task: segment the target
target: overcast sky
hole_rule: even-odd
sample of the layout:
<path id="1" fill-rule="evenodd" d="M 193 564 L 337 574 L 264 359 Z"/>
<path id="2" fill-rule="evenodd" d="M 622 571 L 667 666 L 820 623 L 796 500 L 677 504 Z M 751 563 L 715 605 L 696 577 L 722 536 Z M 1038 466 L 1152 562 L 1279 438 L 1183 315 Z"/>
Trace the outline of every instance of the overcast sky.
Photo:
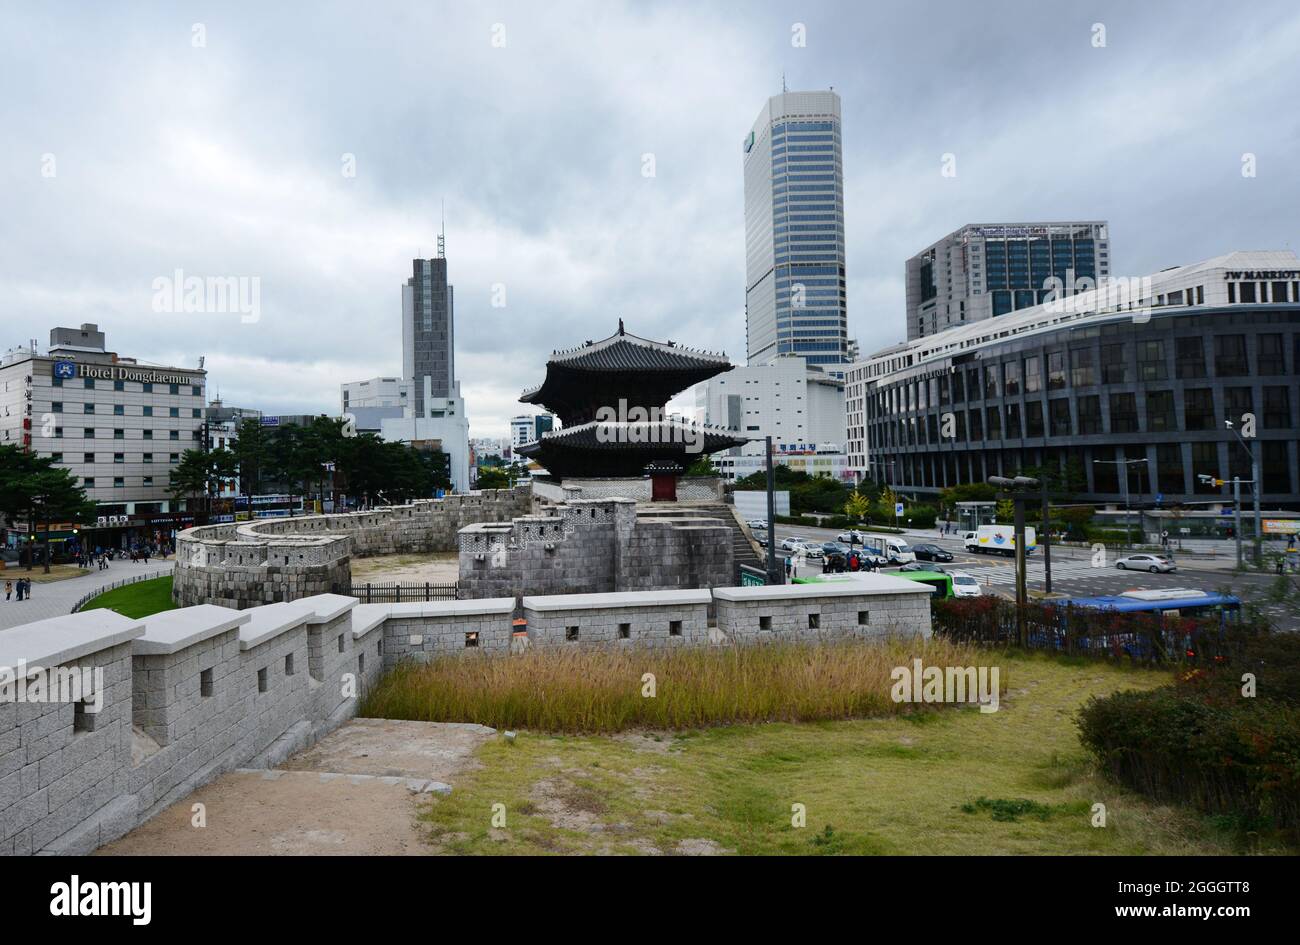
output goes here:
<path id="1" fill-rule="evenodd" d="M 184 367 L 205 356 L 213 395 L 268 412 L 339 412 L 339 382 L 400 373 L 400 288 L 416 255 L 433 256 L 443 200 L 450 274 L 456 293 L 457 368 L 475 436 L 505 435 L 521 389 L 541 380 L 549 351 L 611 334 L 620 315 L 633 332 L 744 356 L 742 141 L 766 98 L 782 90 L 833 87 L 842 95 L 850 331 L 866 353 L 905 337 L 903 268 L 906 257 L 966 222 L 1108 218 L 1114 275 L 1140 275 L 1237 249 L 1293 248 L 1300 195 L 1300 14 L 1293 4 L 969 2 L 901 3 L 353 3 L 4 3 L 0 7 L 0 349 L 34 338 L 44 347 L 51 326 L 97 322 L 119 354 Z M 259 315 L 156 311 L 154 282 L 179 270 L 189 276 L 258 279 Z M 940 175 L 943 154 L 956 155 L 956 178 Z M 1255 154 L 1256 177 L 1242 176 L 1244 153 Z M 806 28 L 806 47 L 791 44 L 795 23 Z M 643 176 L 643 155 L 653 153 L 655 177 Z M 1105 25 L 1105 47 L 1094 47 L 1095 23 Z M 504 286 L 504 307 L 493 307 L 493 286 Z"/>

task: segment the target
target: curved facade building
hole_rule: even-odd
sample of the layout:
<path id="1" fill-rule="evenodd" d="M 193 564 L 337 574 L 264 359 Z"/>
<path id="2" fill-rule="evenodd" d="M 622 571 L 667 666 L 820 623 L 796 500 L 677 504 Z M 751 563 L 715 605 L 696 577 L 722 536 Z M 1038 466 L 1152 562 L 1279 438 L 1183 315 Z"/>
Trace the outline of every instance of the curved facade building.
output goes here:
<path id="1" fill-rule="evenodd" d="M 1300 464 L 1297 404 L 1300 399 L 1300 261 L 1291 252 L 1239 252 L 1138 280 L 1117 280 L 1096 290 L 889 348 L 850 368 L 847 392 L 850 453 L 857 458 L 855 471 L 907 492 L 933 493 L 945 487 L 1036 468 L 1074 468 L 1086 485 L 1077 494 L 1082 501 L 1122 503 L 1126 487 L 1134 502 L 1205 503 L 1231 499 L 1231 486 L 1205 485 L 1197 476 L 1251 479 L 1250 456 L 1224 422 L 1230 419 L 1259 453 L 1265 507 L 1300 509 Z"/>

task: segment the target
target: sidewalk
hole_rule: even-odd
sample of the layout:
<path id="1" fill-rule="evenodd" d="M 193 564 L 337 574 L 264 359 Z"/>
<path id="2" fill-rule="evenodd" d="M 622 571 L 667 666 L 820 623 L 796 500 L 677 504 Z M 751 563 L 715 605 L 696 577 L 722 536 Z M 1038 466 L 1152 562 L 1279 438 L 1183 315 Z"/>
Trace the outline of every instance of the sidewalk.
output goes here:
<path id="1" fill-rule="evenodd" d="M 3 583 L 8 580 L 16 581 L 27 572 L 13 567 L 0 573 L 0 631 L 25 624 L 68 614 L 75 603 L 87 594 L 114 582 L 143 575 L 158 576 L 170 574 L 174 565 L 173 559 L 145 565 L 140 562 L 116 561 L 107 569 L 49 584 L 33 584 L 34 597 L 18 602 L 15 594 L 8 602 L 3 599 Z M 33 573 L 39 573 L 39 569 L 33 569 Z"/>

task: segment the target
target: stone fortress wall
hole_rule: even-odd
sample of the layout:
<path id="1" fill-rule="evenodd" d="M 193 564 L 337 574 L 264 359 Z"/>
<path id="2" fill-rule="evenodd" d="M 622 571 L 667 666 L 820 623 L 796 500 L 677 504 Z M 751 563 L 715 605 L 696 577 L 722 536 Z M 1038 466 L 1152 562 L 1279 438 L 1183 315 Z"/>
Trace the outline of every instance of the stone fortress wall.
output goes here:
<path id="1" fill-rule="evenodd" d="M 458 550 L 457 532 L 470 523 L 503 521 L 532 512 L 533 499 L 528 486 L 507 490 L 486 490 L 359 512 L 260 519 L 251 522 L 193 527 L 178 534 L 172 599 L 180 606 L 208 603 L 240 609 L 267 603 L 289 601 L 320 594 L 350 583 L 351 557 Z"/>
<path id="2" fill-rule="evenodd" d="M 677 509 L 669 504 L 639 512 L 637 502 L 627 498 L 579 499 L 540 508 L 537 513 L 507 522 L 481 522 L 461 529 L 459 597 L 465 598 L 684 589 L 726 586 L 736 582 L 731 525 L 691 507 Z"/>
<path id="3" fill-rule="evenodd" d="M 864 575 L 846 583 L 524 597 L 525 632 L 513 626 L 516 598 L 362 605 L 350 597 L 327 594 L 240 610 L 201 604 L 134 620 L 106 610 L 84 611 L 0 632 L 0 854 L 84 853 L 117 838 L 223 773 L 236 768 L 271 768 L 355 715 L 367 689 L 388 669 L 405 660 L 425 661 L 441 655 L 506 654 L 531 647 L 726 645 L 785 639 L 929 637 L 928 586 L 885 575 Z M 29 682 L 77 669 L 93 677 L 82 693 L 33 700 Z M 712 600 L 720 614 L 715 624 L 706 617 Z"/>

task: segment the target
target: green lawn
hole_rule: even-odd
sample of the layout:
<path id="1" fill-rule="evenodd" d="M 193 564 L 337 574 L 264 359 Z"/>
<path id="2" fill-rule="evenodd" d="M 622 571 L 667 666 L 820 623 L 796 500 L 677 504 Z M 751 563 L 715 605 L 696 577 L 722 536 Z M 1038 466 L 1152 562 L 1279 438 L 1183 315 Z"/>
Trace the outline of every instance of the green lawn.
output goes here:
<path id="1" fill-rule="evenodd" d="M 139 618 L 175 608 L 172 598 L 173 577 L 169 575 L 127 585 L 107 591 L 94 598 L 84 606 L 83 610 L 102 608 L 110 609 L 129 618 Z"/>
<path id="2" fill-rule="evenodd" d="M 1167 683 L 1167 674 L 1056 658 L 996 654 L 1008 690 L 999 712 L 984 715 L 971 707 L 856 721 L 736 725 L 677 733 L 565 736 L 521 731 L 512 744 L 500 736 L 478 751 L 481 767 L 458 778 L 451 796 L 432 799 L 423 813 L 431 852 L 500 854 L 733 852 L 743 854 L 1218 854 L 1247 852 L 1238 837 L 1185 809 L 1153 804 L 1104 780 L 1093 772 L 1075 733 L 1074 714 L 1087 697 L 1124 688 L 1148 688 Z M 1093 804 L 1106 805 L 1106 827 L 1091 826 Z M 794 805 L 804 805 L 806 825 L 793 827 Z M 493 824 L 494 805 L 504 805 L 505 826 Z"/>

